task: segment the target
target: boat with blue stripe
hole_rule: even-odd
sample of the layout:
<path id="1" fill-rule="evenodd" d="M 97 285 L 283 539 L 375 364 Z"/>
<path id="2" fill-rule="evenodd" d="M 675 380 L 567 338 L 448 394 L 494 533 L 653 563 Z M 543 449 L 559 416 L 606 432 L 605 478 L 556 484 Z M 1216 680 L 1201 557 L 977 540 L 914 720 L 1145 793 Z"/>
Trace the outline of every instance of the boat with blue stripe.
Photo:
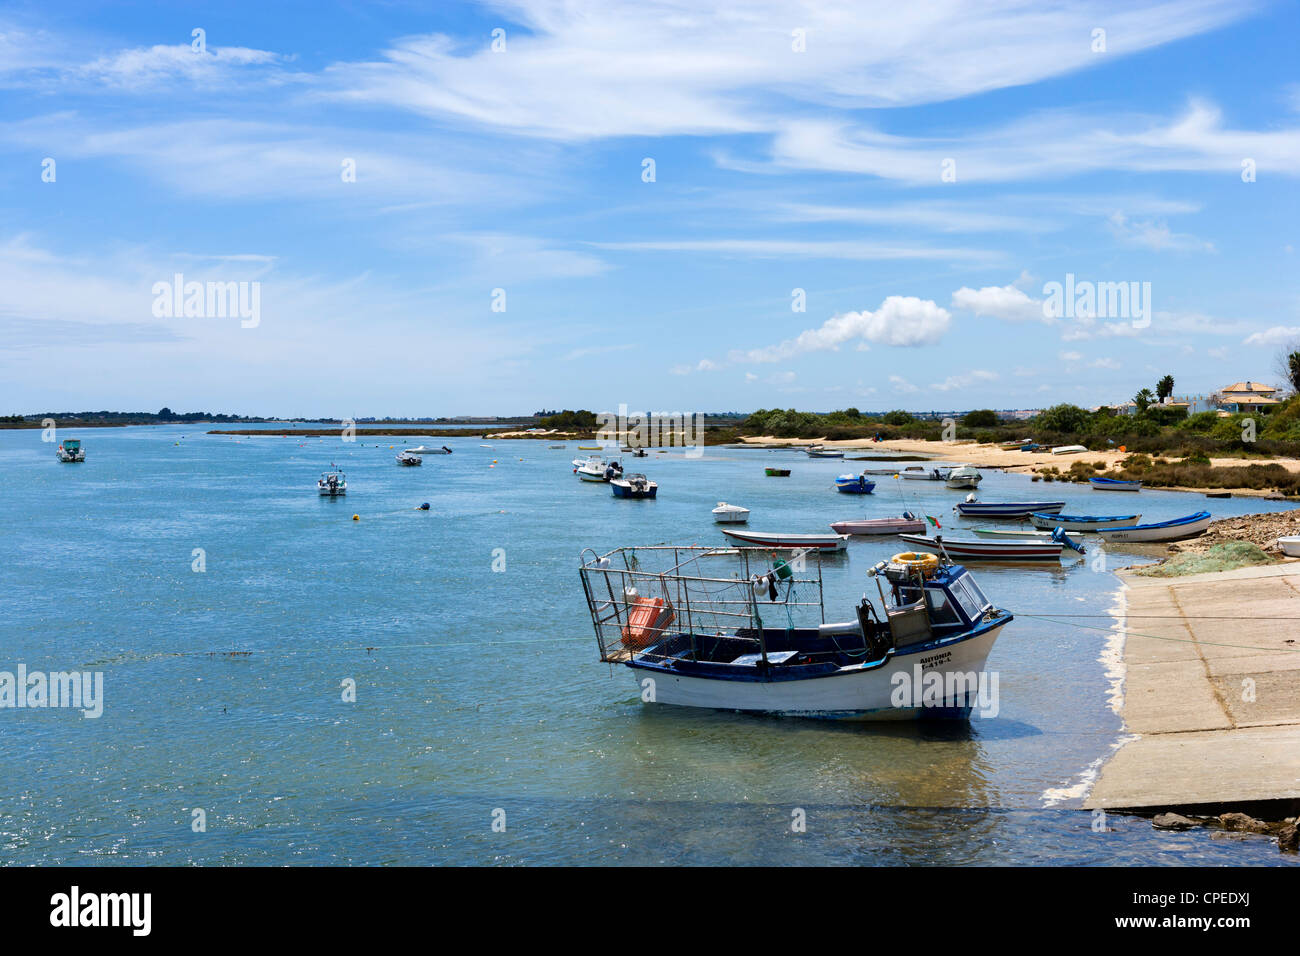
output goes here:
<path id="1" fill-rule="evenodd" d="M 988 502 L 966 501 L 956 505 L 956 509 L 960 515 L 970 517 L 1005 518 L 1024 518 L 1034 513 L 1049 513 L 1061 510 L 1065 505 L 1064 501 L 1048 502 Z"/>
<path id="2" fill-rule="evenodd" d="M 1049 531 L 1057 527 L 1061 527 L 1068 531 L 1096 531 L 1101 529 L 1135 525 L 1142 519 L 1140 514 L 1106 516 L 1102 515 L 1072 515 L 1039 512 L 1030 514 L 1029 519 L 1032 525 L 1036 528 Z"/>
<path id="3" fill-rule="evenodd" d="M 1126 480 L 1103 477 L 1092 477 L 1088 480 L 1094 490 L 1103 490 L 1137 492 L 1141 490 L 1142 484 L 1141 480 Z"/>
<path id="4" fill-rule="evenodd" d="M 1104 529 L 1098 532 L 1106 541 L 1127 542 L 1173 542 L 1199 536 L 1208 529 L 1213 520 L 1211 513 L 1202 511 L 1159 523 L 1139 524 Z"/>
<path id="5" fill-rule="evenodd" d="M 643 702 L 777 715 L 859 720 L 967 719 L 977 707 L 985 717 L 997 713 L 996 684 L 991 695 L 984 664 L 999 634 L 1014 616 L 992 604 L 966 568 L 932 553 L 901 553 L 869 570 L 880 595 L 879 607 L 865 596 L 847 621 L 826 623 L 817 553 L 774 562 L 770 549 L 654 546 L 618 549 L 603 555 L 584 550 L 580 571 L 602 661 L 626 665 Z"/>

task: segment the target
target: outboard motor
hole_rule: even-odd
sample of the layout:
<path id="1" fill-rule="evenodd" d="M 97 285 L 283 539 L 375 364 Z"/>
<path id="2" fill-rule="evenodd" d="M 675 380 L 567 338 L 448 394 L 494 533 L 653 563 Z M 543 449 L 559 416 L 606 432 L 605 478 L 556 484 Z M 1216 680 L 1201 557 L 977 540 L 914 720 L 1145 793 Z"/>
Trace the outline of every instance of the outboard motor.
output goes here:
<path id="1" fill-rule="evenodd" d="M 1059 526 L 1052 531 L 1051 537 L 1053 541 L 1063 544 L 1080 554 L 1085 554 L 1086 552 L 1083 546 L 1077 543 L 1065 533 L 1064 529 Z"/>

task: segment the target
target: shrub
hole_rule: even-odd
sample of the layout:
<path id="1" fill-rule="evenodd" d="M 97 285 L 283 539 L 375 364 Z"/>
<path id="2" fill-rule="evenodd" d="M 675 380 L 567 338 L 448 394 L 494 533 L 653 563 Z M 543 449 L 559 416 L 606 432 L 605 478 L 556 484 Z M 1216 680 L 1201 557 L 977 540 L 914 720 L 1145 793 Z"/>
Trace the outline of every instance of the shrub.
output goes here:
<path id="1" fill-rule="evenodd" d="M 998 426 L 1000 421 L 996 413 L 988 408 L 969 411 L 961 420 L 963 426 L 969 428 L 989 428 Z"/>

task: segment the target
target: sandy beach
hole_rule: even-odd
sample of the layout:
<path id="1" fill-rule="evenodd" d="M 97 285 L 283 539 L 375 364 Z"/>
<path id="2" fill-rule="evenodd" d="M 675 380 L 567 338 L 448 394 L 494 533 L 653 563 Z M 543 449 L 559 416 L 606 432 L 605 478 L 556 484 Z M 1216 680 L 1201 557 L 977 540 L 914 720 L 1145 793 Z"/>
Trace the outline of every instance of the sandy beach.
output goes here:
<path id="1" fill-rule="evenodd" d="M 1116 450 L 1092 451 L 1055 455 L 1048 451 L 1025 452 L 1005 449 L 995 444 L 982 444 L 967 440 L 947 442 L 916 439 L 895 439 L 875 442 L 865 438 L 840 441 L 821 441 L 825 447 L 893 458 L 903 456 L 920 460 L 973 465 L 978 468 L 997 468 L 1009 472 L 1029 474 L 1040 468 L 1055 466 L 1065 472 L 1074 461 L 1105 462 L 1107 470 L 1116 468 L 1129 454 Z M 1210 458 L 1210 464 L 1215 467 L 1238 468 L 1253 464 L 1262 465 L 1277 464 L 1293 472 L 1300 472 L 1300 459 L 1284 458 Z M 1161 486 L 1162 490 L 1186 491 L 1201 494 L 1227 491 L 1240 496 L 1267 497 L 1274 493 L 1259 489 Z M 804 447 L 819 440 L 794 439 L 762 436 L 741 439 L 745 444 Z"/>

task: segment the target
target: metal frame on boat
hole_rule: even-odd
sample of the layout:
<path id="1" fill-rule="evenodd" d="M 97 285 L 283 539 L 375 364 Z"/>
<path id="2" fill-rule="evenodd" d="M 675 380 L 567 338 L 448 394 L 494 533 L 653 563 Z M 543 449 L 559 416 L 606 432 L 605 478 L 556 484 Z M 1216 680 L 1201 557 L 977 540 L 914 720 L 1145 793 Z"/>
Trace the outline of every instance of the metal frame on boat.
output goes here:
<path id="1" fill-rule="evenodd" d="M 966 719 L 985 699 L 984 663 L 1000 631 L 1014 616 L 992 604 L 966 569 L 934 555 L 897 555 L 867 572 L 877 581 L 880 608 L 864 597 L 850 621 L 826 623 L 820 560 L 815 552 L 784 562 L 764 548 L 717 549 L 663 546 L 617 549 L 601 556 L 589 549 L 583 552 L 580 573 L 601 660 L 629 667 L 643 702 L 780 715 L 859 720 Z"/>

